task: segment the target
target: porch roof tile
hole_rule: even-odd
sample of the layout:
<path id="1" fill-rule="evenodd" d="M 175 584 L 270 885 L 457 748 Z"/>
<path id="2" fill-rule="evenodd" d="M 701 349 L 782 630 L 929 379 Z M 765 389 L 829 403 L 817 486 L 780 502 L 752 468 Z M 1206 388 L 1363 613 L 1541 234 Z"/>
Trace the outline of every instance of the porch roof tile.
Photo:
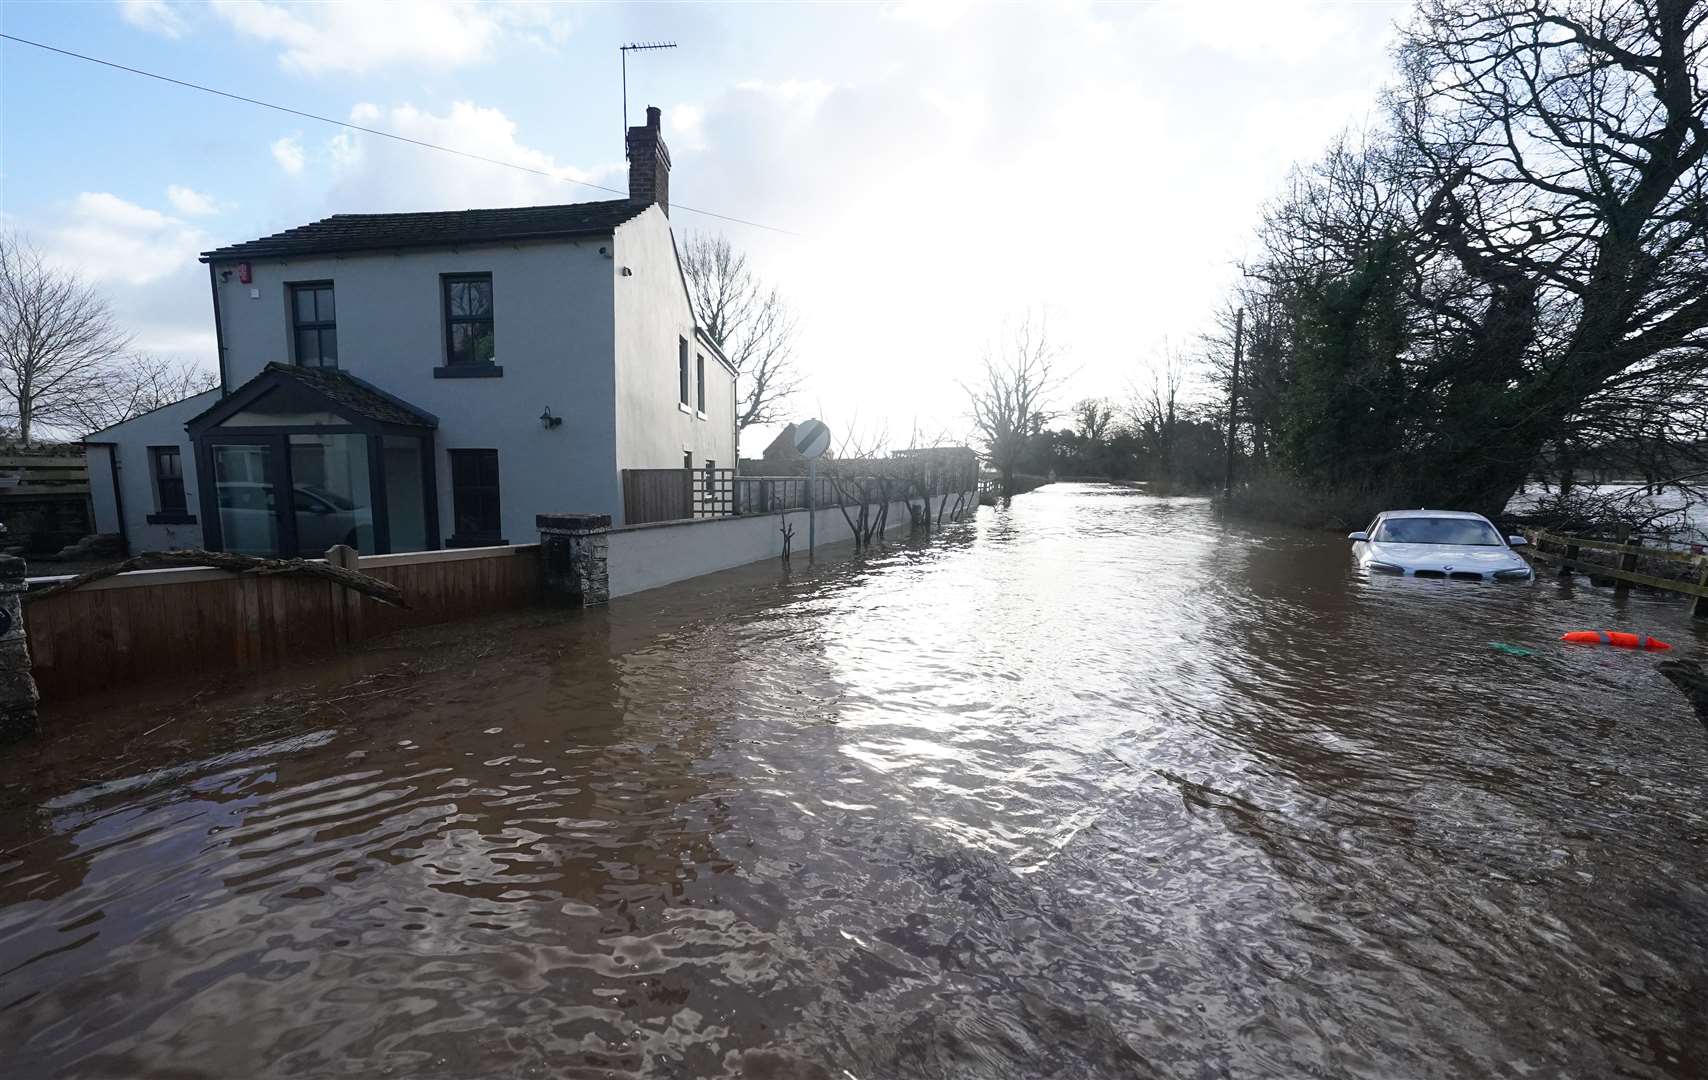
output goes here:
<path id="1" fill-rule="evenodd" d="M 376 422 L 406 426 L 437 427 L 437 417 L 413 407 L 357 377 L 335 368 L 309 367 L 272 362 L 264 369 L 294 379 L 327 397 Z"/>
<path id="2" fill-rule="evenodd" d="M 217 401 L 209 408 L 188 419 L 185 426 L 193 431 L 237 407 L 232 402 L 259 384 L 277 386 L 281 380 L 291 380 L 358 418 L 381 424 L 406 427 L 436 428 L 439 421 L 436 417 L 346 372 L 331 368 L 305 367 L 271 361 L 255 376 Z"/>

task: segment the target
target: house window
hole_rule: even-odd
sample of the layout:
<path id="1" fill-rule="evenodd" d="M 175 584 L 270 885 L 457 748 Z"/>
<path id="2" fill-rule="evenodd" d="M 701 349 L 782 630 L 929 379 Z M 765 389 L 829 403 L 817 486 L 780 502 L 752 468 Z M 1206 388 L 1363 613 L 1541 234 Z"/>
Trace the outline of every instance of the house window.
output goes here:
<path id="1" fill-rule="evenodd" d="M 705 363 L 703 355 L 696 354 L 696 362 L 697 410 L 700 415 L 704 416 L 706 409 L 706 388 Z"/>
<path id="2" fill-rule="evenodd" d="M 176 446 L 158 446 L 149 448 L 155 485 L 157 511 L 163 515 L 187 515 L 187 507 L 180 448 Z"/>
<path id="3" fill-rule="evenodd" d="M 494 363 L 495 351 L 492 274 L 447 275 L 443 279 L 447 366 L 488 366 Z"/>
<path id="4" fill-rule="evenodd" d="M 338 354 L 333 285 L 330 281 L 290 285 L 296 363 L 303 366 L 320 367 L 336 367 Z"/>
<path id="5" fill-rule="evenodd" d="M 690 386 L 689 347 L 685 338 L 679 338 L 679 403 L 686 408 L 690 402 Z"/>
<path id="6" fill-rule="evenodd" d="M 466 547 L 501 543 L 500 495 L 497 451 L 492 449 L 449 450 L 453 492 L 454 534 L 449 541 L 450 546 Z"/>

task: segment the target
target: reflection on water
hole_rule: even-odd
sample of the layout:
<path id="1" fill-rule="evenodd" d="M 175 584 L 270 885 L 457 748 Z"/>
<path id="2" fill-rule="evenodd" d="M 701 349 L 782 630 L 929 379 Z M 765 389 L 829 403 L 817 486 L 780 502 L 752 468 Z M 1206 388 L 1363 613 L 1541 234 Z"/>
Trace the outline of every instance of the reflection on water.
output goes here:
<path id="1" fill-rule="evenodd" d="M 1554 644 L 1565 628 L 1636 628 L 1699 649 L 1682 604 L 1554 583 L 1510 586 L 1357 578 L 1343 545 L 1320 537 L 1222 528 L 1201 502 L 1058 484 L 918 546 L 779 579 L 768 565 L 621 600 L 605 612 L 468 627 L 456 661 L 371 689 L 322 688 L 291 730 L 259 744 L 193 732 L 173 760 L 96 784 L 40 782 L 0 824 L 0 1044 L 8 1076 L 1130 1077 L 1697 1076 L 1708 1070 L 1708 737 L 1644 656 Z M 1537 649 L 1528 659 L 1489 649 L 1497 640 Z"/>

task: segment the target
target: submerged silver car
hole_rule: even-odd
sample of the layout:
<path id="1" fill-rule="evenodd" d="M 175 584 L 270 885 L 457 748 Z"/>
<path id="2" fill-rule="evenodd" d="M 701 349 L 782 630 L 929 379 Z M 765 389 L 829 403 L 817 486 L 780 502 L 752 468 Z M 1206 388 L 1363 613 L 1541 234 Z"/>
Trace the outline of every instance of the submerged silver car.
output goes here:
<path id="1" fill-rule="evenodd" d="M 1488 519 L 1477 513 L 1420 509 L 1386 511 L 1378 515 L 1367 530 L 1349 534 L 1357 562 L 1369 573 L 1432 578 L 1513 581 L 1529 580 L 1533 573 L 1529 564 L 1514 548 L 1529 543 L 1522 536 L 1503 536 Z"/>

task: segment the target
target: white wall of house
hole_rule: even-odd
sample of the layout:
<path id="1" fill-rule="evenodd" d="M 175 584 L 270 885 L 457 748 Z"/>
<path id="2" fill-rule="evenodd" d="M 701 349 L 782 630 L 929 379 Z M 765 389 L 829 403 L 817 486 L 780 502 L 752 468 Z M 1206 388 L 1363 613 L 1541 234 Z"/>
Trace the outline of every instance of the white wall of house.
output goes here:
<path id="1" fill-rule="evenodd" d="M 702 519 L 614 528 L 607 537 L 607 567 L 610 597 L 614 598 L 686 580 L 694 577 L 781 556 L 784 525 L 793 525 L 792 559 L 807 559 L 808 513 L 805 509 L 776 514 Z M 816 536 L 819 547 L 851 541 L 853 534 L 840 508 L 817 510 Z M 905 500 L 890 504 L 886 534 L 910 527 L 910 516 Z M 971 514 L 978 510 L 976 491 L 963 493 L 963 512 Z"/>
<path id="2" fill-rule="evenodd" d="M 88 468 L 96 532 L 125 534 L 132 553 L 198 546 L 203 543 L 193 449 L 184 429 L 186 421 L 216 404 L 220 392 L 212 390 L 152 411 L 89 436 Z M 181 453 L 188 514 L 198 519 L 194 522 L 164 524 L 147 520 L 161 515 L 149 448 L 157 446 L 177 446 Z M 116 468 L 117 494 L 113 482 Z"/>
<path id="3" fill-rule="evenodd" d="M 613 242 L 618 271 L 615 282 L 616 353 L 616 454 L 620 468 L 681 468 L 687 452 L 697 468 L 712 460 L 721 468 L 736 465 L 735 410 L 735 377 L 695 336 L 695 319 L 682 278 L 668 218 L 656 204 L 618 228 Z M 678 354 L 682 340 L 688 344 L 690 384 L 688 407 L 680 406 Z M 705 358 L 706 409 L 698 411 L 696 356 Z"/>
<path id="4" fill-rule="evenodd" d="M 612 241 L 594 238 L 306 258 L 250 260 L 252 282 L 239 282 L 235 262 L 214 264 L 228 389 L 235 389 L 271 362 L 294 363 L 288 285 L 329 279 L 334 284 L 339 368 L 439 418 L 435 447 L 441 541 L 455 530 L 449 449 L 495 449 L 498 453 L 503 538 L 516 544 L 536 540 L 535 513 L 552 511 L 621 512 L 615 445 L 613 292 L 618 261 L 598 250 Z M 504 372 L 496 378 L 441 378 L 434 372 L 447 364 L 441 274 L 492 273 L 495 362 Z M 538 419 L 546 407 L 564 422 L 547 430 Z"/>

